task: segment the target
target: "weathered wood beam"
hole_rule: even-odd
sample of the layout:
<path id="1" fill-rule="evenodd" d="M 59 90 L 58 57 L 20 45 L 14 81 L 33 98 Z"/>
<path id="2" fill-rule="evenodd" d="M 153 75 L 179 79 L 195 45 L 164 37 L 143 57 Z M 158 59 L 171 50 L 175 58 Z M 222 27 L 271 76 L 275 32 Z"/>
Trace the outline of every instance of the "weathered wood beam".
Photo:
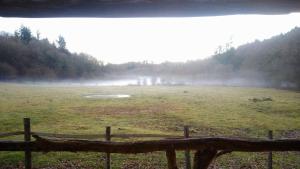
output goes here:
<path id="1" fill-rule="evenodd" d="M 0 16 L 7 17 L 169 17 L 202 16 L 233 15 L 231 14 L 279 14 L 295 12 L 300 12 L 300 0 L 0 0 Z"/>
<path id="2" fill-rule="evenodd" d="M 23 135 L 24 133 L 24 131 L 14 131 L 16 132 L 12 132 L 0 133 L 0 138 L 5 137 L 14 136 L 19 135 Z"/>
<path id="3" fill-rule="evenodd" d="M 53 133 L 35 132 L 31 132 L 32 135 L 37 135 L 46 137 L 65 138 L 88 139 L 97 139 L 104 138 L 107 136 L 104 134 L 61 134 Z M 111 137 L 114 138 L 125 138 L 123 139 L 130 138 L 164 138 L 168 139 L 175 138 L 183 138 L 183 136 L 177 135 L 157 134 L 111 134 Z M 16 131 L 14 132 L 10 132 L 0 133 L 0 138 L 19 135 L 24 135 L 24 131 Z"/>
<path id="4" fill-rule="evenodd" d="M 0 151 L 23 151 L 25 150 L 25 146 L 27 144 L 23 141 L 2 141 L 1 139 L 0 144 Z M 35 147 L 33 144 L 35 143 L 31 142 L 30 141 L 30 146 L 31 144 L 30 148 Z"/>
<path id="5" fill-rule="evenodd" d="M 208 148 L 212 148 L 216 150 L 236 151 L 247 152 L 257 152 L 280 151 L 300 151 L 300 140 L 294 139 L 272 140 L 250 140 L 244 139 L 222 138 L 200 138 L 178 139 L 155 140 L 149 141 L 123 142 L 115 142 L 97 141 L 81 140 L 59 139 L 43 138 L 38 136 L 34 136 L 37 140 L 30 143 L 30 147 L 32 151 L 42 151 L 46 152 L 51 151 L 69 151 L 73 152 L 82 151 L 103 152 L 116 153 L 121 153 L 125 154 L 130 153 L 144 153 L 158 151 L 165 151 L 171 148 L 175 150 L 184 150 L 188 149 L 193 150 L 200 150 Z M 0 151 L 24 151 L 24 142 L 16 141 L 0 141 Z"/>

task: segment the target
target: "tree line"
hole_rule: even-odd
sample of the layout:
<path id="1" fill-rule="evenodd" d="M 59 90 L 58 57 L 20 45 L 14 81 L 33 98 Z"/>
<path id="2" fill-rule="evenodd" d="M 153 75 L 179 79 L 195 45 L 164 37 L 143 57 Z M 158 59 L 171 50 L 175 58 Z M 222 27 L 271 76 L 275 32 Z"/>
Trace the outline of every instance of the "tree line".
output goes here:
<path id="1" fill-rule="evenodd" d="M 177 81 L 178 84 L 188 82 L 192 84 L 199 84 L 203 83 L 210 84 L 254 86 L 289 88 L 300 89 L 300 28 L 296 27 L 285 34 L 281 34 L 262 41 L 257 40 L 251 43 L 245 44 L 236 48 L 231 47 L 230 43 L 218 48 L 213 56 L 203 60 L 199 60 L 175 63 L 167 62 L 159 64 L 155 64 L 144 61 L 145 62 L 133 62 L 116 65 L 111 64 L 106 66 L 107 72 L 114 72 L 119 75 L 123 74 L 125 76 L 133 74 L 147 76 L 159 76 L 165 81 Z"/>
<path id="2" fill-rule="evenodd" d="M 12 35 L 4 32 L 0 33 L 0 80 L 23 79 L 36 79 L 40 80 L 59 79 L 71 79 L 86 78 L 84 79 L 96 78 L 100 79 L 107 78 L 121 78 L 127 76 L 144 76 L 159 77 L 165 82 L 175 81 L 178 83 L 190 82 L 192 84 L 200 84 L 206 82 L 209 84 L 217 83 L 223 85 L 238 85 L 259 86 L 289 88 L 300 88 L 300 28 L 297 27 L 285 34 L 281 34 L 262 41 L 257 40 L 251 43 L 245 44 L 236 48 L 231 47 L 230 43 L 223 47 L 219 47 L 215 54 L 207 59 L 176 63 L 172 62 L 165 62 L 160 64 L 156 64 L 145 61 L 141 62 L 130 62 L 122 64 L 104 64 L 88 54 L 80 54 L 68 52 L 65 39 L 60 35 L 55 44 L 48 41 L 48 39 L 40 39 L 39 31 L 34 37 L 29 28 L 22 26 Z"/>
<path id="3" fill-rule="evenodd" d="M 67 50 L 65 40 L 62 36 L 58 36 L 57 45 L 54 43 L 50 43 L 48 39 L 40 39 L 40 34 L 38 31 L 35 37 L 33 36 L 31 30 L 27 27 L 21 26 L 13 35 L 5 32 L 0 32 L 0 80 L 12 80 L 16 79 L 35 80 L 67 79 L 88 78 L 99 77 L 103 71 L 103 64 L 90 55 L 82 53 L 72 53 Z"/>

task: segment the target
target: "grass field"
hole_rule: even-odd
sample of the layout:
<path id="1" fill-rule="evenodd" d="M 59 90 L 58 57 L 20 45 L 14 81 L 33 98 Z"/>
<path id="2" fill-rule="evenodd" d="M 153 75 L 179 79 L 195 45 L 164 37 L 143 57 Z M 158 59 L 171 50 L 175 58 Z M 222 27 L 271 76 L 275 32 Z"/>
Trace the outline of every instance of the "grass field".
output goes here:
<path id="1" fill-rule="evenodd" d="M 300 93 L 292 91 L 258 88 L 223 87 L 177 86 L 168 87 L 164 86 L 143 87 L 137 86 L 115 87 L 81 87 L 24 85 L 18 84 L 0 83 L 0 132 L 23 130 L 22 117 L 30 117 L 32 122 L 32 131 L 75 134 L 95 134 L 104 133 L 105 126 L 112 126 L 112 132 L 117 133 L 182 134 L 183 125 L 191 125 L 191 135 L 216 136 L 225 136 L 265 138 L 268 130 L 274 130 L 274 138 L 289 137 L 300 138 Z M 97 153 L 33 153 L 33 165 L 38 168 L 48 167 L 83 168 L 103 168 L 104 155 Z M 124 155 L 112 154 L 112 168 L 166 168 L 164 153 L 152 153 L 145 155 Z M 266 168 L 267 153 L 233 153 L 217 159 L 214 163 L 215 167 L 230 168 Z M 274 153 L 274 168 L 300 168 L 300 153 Z M 0 152 L 0 168 L 22 166 L 23 153 Z M 89 99 L 82 97 L 88 94 L 128 94 L 133 97 L 118 99 Z M 179 153 L 178 157 L 181 168 L 183 163 L 183 153 Z M 10 137 L 4 139 L 19 139 Z"/>

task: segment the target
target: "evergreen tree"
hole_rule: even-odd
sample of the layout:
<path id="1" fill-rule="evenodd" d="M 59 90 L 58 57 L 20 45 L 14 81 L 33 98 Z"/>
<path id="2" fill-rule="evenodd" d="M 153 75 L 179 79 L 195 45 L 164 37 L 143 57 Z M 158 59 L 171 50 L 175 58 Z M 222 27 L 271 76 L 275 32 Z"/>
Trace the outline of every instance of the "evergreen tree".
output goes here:
<path id="1" fill-rule="evenodd" d="M 58 44 L 58 48 L 61 49 L 66 49 L 66 42 L 63 36 L 60 35 L 58 38 L 57 42 Z"/>
<path id="2" fill-rule="evenodd" d="M 28 44 L 32 38 L 31 31 L 29 28 L 22 25 L 19 30 L 19 36 L 20 40 L 25 44 Z"/>

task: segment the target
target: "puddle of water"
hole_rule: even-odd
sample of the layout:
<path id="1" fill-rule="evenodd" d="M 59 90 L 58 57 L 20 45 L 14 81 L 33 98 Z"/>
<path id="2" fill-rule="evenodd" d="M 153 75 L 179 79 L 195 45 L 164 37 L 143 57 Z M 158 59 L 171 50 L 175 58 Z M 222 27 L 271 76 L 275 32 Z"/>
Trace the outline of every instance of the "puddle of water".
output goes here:
<path id="1" fill-rule="evenodd" d="M 84 98 L 93 99 L 102 99 L 117 98 L 127 98 L 131 97 L 130 95 L 122 94 L 113 95 L 97 94 L 90 94 L 92 95 L 87 95 L 83 96 Z"/>

